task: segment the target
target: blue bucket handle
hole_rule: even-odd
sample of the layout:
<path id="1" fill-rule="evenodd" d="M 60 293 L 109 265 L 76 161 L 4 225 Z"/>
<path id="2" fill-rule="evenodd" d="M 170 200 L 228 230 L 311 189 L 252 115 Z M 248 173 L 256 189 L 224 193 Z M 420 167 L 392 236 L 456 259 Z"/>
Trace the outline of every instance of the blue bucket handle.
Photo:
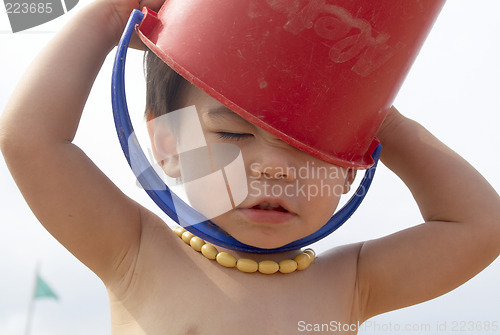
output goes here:
<path id="1" fill-rule="evenodd" d="M 251 253 L 273 253 L 294 250 L 311 244 L 325 237 L 333 232 L 346 222 L 358 207 L 364 198 L 372 182 L 382 148 L 380 143 L 371 155 L 375 163 L 366 172 L 356 191 L 348 202 L 336 213 L 330 219 L 327 223 L 314 233 L 305 237 L 278 248 L 264 249 L 241 243 L 220 229 L 213 223 L 183 201 L 173 192 L 169 188 L 158 175 L 147 159 L 136 137 L 131 121 L 127 105 L 124 80 L 125 63 L 128 46 L 135 27 L 142 21 L 144 15 L 140 10 L 133 10 L 119 43 L 112 73 L 112 103 L 115 126 L 122 149 L 130 166 L 141 167 L 137 169 L 133 169 L 139 182 L 154 202 L 175 222 L 182 225 L 185 229 L 208 242 L 232 250 Z"/>

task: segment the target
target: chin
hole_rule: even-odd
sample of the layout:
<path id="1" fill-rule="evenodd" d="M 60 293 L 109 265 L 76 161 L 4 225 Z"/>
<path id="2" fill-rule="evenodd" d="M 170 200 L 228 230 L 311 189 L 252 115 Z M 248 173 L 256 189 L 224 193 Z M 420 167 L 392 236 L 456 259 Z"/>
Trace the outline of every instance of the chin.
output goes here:
<path id="1" fill-rule="evenodd" d="M 282 247 L 290 243 L 295 241 L 295 239 L 291 240 L 282 237 L 278 238 L 275 236 L 270 236 L 265 234 L 261 234 L 250 236 L 246 233 L 245 236 L 240 236 L 237 234 L 232 235 L 235 239 L 242 243 L 255 247 L 263 249 L 273 249 L 277 248 Z"/>
<path id="2" fill-rule="evenodd" d="M 274 226 L 256 225 L 249 224 L 243 221 L 235 220 L 232 218 L 228 221 L 226 217 L 222 217 L 212 220 L 219 228 L 238 241 L 247 245 L 263 249 L 273 249 L 282 247 L 299 239 L 307 235 L 302 234 L 292 233 L 297 227 L 293 225 L 282 226 L 278 225 Z"/>
<path id="3" fill-rule="evenodd" d="M 289 243 L 282 244 L 284 243 L 277 243 L 273 242 L 267 243 L 258 242 L 260 243 L 255 243 L 247 242 L 249 243 L 243 242 L 241 242 L 246 244 L 257 248 L 266 249 L 273 249 L 281 247 L 287 244 Z"/>

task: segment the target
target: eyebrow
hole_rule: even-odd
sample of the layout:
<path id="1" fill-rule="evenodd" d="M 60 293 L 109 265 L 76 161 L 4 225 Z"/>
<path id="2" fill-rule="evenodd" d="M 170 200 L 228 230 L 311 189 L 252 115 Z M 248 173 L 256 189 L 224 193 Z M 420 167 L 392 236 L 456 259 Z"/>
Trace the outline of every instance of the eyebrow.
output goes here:
<path id="1" fill-rule="evenodd" d="M 236 113 L 232 111 L 227 107 L 222 105 L 222 106 L 215 107 L 210 109 L 208 109 L 207 114 L 209 117 L 213 117 L 215 119 L 229 119 L 227 118 L 235 119 L 239 121 L 242 121 L 251 125 L 253 124 L 251 123 Z"/>

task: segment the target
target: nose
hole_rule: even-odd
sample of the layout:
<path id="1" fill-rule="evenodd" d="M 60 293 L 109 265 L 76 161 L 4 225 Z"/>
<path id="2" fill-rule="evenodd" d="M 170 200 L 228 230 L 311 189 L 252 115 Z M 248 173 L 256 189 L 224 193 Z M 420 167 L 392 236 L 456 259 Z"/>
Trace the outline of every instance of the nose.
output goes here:
<path id="1" fill-rule="evenodd" d="M 250 165 L 250 174 L 252 178 L 282 180 L 287 182 L 291 182 L 295 181 L 297 172 L 296 169 L 292 163 L 293 158 L 288 149 L 281 147 L 268 147 L 266 148 L 261 148 Z"/>

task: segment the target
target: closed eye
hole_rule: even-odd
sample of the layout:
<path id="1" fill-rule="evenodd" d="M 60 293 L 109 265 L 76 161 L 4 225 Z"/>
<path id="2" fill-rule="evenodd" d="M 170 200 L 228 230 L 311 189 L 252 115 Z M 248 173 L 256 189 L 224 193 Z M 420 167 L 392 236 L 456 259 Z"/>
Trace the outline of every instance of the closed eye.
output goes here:
<path id="1" fill-rule="evenodd" d="M 217 132 L 217 135 L 220 139 L 224 140 L 233 141 L 239 141 L 251 138 L 254 135 L 247 133 L 240 133 L 222 132 Z"/>

